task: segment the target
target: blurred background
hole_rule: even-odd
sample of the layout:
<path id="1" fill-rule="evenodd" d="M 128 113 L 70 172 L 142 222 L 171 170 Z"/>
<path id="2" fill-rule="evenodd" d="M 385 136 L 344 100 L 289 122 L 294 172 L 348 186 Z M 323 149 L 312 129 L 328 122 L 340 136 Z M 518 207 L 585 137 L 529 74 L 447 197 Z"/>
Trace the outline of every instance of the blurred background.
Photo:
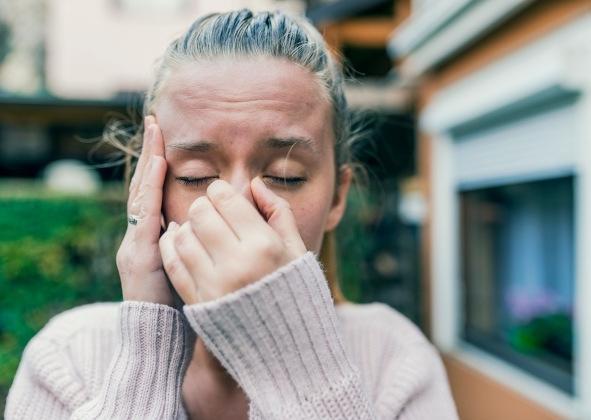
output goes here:
<path id="1" fill-rule="evenodd" d="M 282 9 L 307 16 L 318 27 L 351 76 L 346 93 L 352 107 L 364 115 L 369 134 L 355 149 L 356 158 L 365 165 L 368 175 L 351 193 L 347 214 L 338 231 L 341 285 L 347 299 L 357 302 L 384 301 L 410 318 L 428 335 L 442 353 L 462 420 L 591 418 L 591 45 L 591 0 L 84 0 L 0 0 L 0 412 L 26 342 L 56 313 L 87 302 L 122 299 L 114 257 L 126 226 L 123 170 L 117 154 L 97 142 L 109 118 L 122 118 L 131 124 L 141 120 L 142 94 L 150 82 L 155 58 L 200 14 L 237 8 Z"/>

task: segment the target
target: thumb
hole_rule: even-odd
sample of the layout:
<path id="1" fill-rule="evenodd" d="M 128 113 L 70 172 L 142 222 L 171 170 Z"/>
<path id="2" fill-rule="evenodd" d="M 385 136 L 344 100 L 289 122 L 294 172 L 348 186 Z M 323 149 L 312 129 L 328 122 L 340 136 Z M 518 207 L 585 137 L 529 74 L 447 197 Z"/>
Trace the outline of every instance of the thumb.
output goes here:
<path id="1" fill-rule="evenodd" d="M 287 248 L 297 256 L 304 254 L 307 251 L 297 227 L 293 213 L 289 204 L 286 200 L 276 194 L 264 184 L 261 178 L 257 176 L 251 182 L 251 191 L 255 203 L 264 218 L 273 230 L 277 232 L 284 242 Z"/>

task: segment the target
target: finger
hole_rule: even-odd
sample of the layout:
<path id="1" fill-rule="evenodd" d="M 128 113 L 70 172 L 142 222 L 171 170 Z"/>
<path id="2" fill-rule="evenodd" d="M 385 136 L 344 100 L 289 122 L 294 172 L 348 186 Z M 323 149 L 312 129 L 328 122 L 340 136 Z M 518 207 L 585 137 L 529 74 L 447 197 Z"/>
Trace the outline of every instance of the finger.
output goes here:
<path id="1" fill-rule="evenodd" d="M 284 199 L 278 196 L 264 184 L 260 177 L 255 177 L 251 182 L 251 189 L 255 203 L 263 216 L 271 228 L 277 232 L 289 249 L 298 254 L 304 253 L 306 249 L 296 224 L 295 218 L 288 202 Z"/>
<path id="2" fill-rule="evenodd" d="M 228 257 L 228 249 L 235 247 L 239 244 L 239 239 L 217 211 L 207 196 L 200 196 L 191 205 L 189 209 L 189 222 L 194 234 L 203 245 L 214 264 L 218 262 L 222 262 Z"/>
<path id="3" fill-rule="evenodd" d="M 213 272 L 214 262 L 203 244 L 194 233 L 191 224 L 188 220 L 179 229 L 175 236 L 175 248 L 181 259 L 194 279 L 208 278 Z"/>
<path id="4" fill-rule="evenodd" d="M 146 119 L 149 125 L 147 137 L 148 147 L 142 155 L 145 159 L 147 163 L 146 165 L 142 166 L 139 180 L 138 181 L 138 186 L 142 185 L 142 183 L 148 172 L 151 166 L 152 156 L 159 156 L 164 158 L 164 144 L 161 130 L 159 126 L 155 121 L 154 116 L 148 116 Z"/>
<path id="5" fill-rule="evenodd" d="M 159 238 L 159 245 L 163 266 L 172 285 L 176 291 L 186 303 L 188 299 L 195 298 L 194 288 L 190 286 L 193 284 L 193 279 L 187 268 L 183 262 L 175 247 L 175 234 L 178 230 L 178 224 L 171 222 L 166 232 Z"/>
<path id="6" fill-rule="evenodd" d="M 161 211 L 162 205 L 163 187 L 166 171 L 166 162 L 162 156 L 152 156 L 145 176 L 134 200 L 130 205 L 130 213 L 138 218 L 138 225 L 135 227 L 136 231 L 136 239 L 153 243 L 157 242 L 160 235 L 161 223 Z"/>
<path id="7" fill-rule="evenodd" d="M 257 210 L 244 196 L 236 191 L 230 184 L 223 180 L 215 180 L 207 187 L 207 195 L 219 213 L 235 234 L 240 240 L 244 240 L 269 229 L 269 227 Z"/>
<path id="8" fill-rule="evenodd" d="M 150 127 L 154 121 L 154 117 L 148 115 L 144 120 L 144 129 L 142 149 L 133 175 L 129 187 L 129 196 L 133 199 L 141 182 L 145 169 L 149 162 L 150 151 L 151 147 L 152 133 Z"/>
<path id="9" fill-rule="evenodd" d="M 152 156 L 160 156 L 164 159 L 164 144 L 161 130 L 156 121 L 154 116 L 148 116 L 146 119 L 146 124 L 148 127 L 148 136 L 147 134 L 148 147 L 142 155 L 142 158 L 148 161 L 147 168 L 143 165 L 141 169 L 139 185 L 142 185 L 147 172 L 151 170 L 153 162 L 152 161 Z M 162 231 L 166 231 L 166 224 L 162 212 L 160 215 L 160 224 Z M 132 198 L 132 202 L 137 196 L 137 190 Z M 160 208 L 162 204 L 161 201 L 162 197 L 160 197 Z M 162 182 L 158 181 L 156 182 L 163 184 L 164 180 Z M 129 209 L 133 215 L 133 209 Z M 166 176 L 166 169 L 164 174 Z"/>
<path id="10" fill-rule="evenodd" d="M 153 122 L 152 126 L 154 130 L 153 135 L 151 146 L 152 147 L 151 154 L 164 157 L 164 142 L 162 132 L 154 117 L 153 117 Z"/>

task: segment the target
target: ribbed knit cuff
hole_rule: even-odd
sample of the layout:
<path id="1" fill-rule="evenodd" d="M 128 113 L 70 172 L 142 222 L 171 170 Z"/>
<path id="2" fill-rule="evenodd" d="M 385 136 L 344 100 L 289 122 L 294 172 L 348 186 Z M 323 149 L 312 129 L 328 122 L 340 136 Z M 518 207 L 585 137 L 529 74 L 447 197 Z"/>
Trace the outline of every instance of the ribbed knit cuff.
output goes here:
<path id="1" fill-rule="evenodd" d="M 333 303 L 325 276 L 314 254 L 309 252 L 258 281 L 213 301 L 184 306 L 184 313 L 193 328 L 206 345 L 241 386 L 258 409 L 270 416 L 299 412 L 319 398 L 326 396 L 330 404 L 342 404 L 346 408 L 351 400 L 359 402 L 361 395 L 358 371 L 349 361 L 344 348 Z"/>
<path id="2" fill-rule="evenodd" d="M 112 361 L 99 396 L 83 406 L 75 413 L 75 418 L 176 418 L 181 409 L 181 387 L 191 347 L 189 341 L 188 326 L 181 312 L 166 305 L 135 301 L 123 301 L 120 308 L 120 342 Z"/>

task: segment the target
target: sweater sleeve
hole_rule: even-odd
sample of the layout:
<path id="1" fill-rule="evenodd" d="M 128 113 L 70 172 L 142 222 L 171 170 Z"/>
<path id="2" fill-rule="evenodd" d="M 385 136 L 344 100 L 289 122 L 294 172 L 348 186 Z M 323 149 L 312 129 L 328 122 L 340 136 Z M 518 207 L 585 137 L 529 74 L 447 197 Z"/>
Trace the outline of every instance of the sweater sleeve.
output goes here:
<path id="1" fill-rule="evenodd" d="M 83 373 L 77 370 L 71 361 L 75 352 L 92 350 L 99 353 L 105 342 L 104 330 L 86 331 L 82 340 L 76 340 L 76 346 L 68 342 L 66 334 L 58 330 L 67 328 L 67 323 L 62 322 L 60 326 L 48 325 L 27 345 L 7 399 L 5 418 L 9 420 L 37 418 L 52 419 L 86 419 L 177 418 L 180 412 L 182 379 L 189 357 L 188 329 L 181 312 L 168 306 L 144 302 L 126 301 L 120 304 L 116 343 L 113 355 L 100 384 L 90 384 L 81 378 Z M 96 357 L 88 362 L 96 363 Z"/>
<path id="2" fill-rule="evenodd" d="M 208 348 L 241 386 L 250 400 L 249 418 L 254 419 L 373 419 L 376 415 L 363 386 L 359 370 L 352 362 L 344 347 L 334 306 L 324 274 L 314 254 L 308 253 L 258 281 L 213 301 L 184 306 L 184 312 L 189 322 Z"/>

